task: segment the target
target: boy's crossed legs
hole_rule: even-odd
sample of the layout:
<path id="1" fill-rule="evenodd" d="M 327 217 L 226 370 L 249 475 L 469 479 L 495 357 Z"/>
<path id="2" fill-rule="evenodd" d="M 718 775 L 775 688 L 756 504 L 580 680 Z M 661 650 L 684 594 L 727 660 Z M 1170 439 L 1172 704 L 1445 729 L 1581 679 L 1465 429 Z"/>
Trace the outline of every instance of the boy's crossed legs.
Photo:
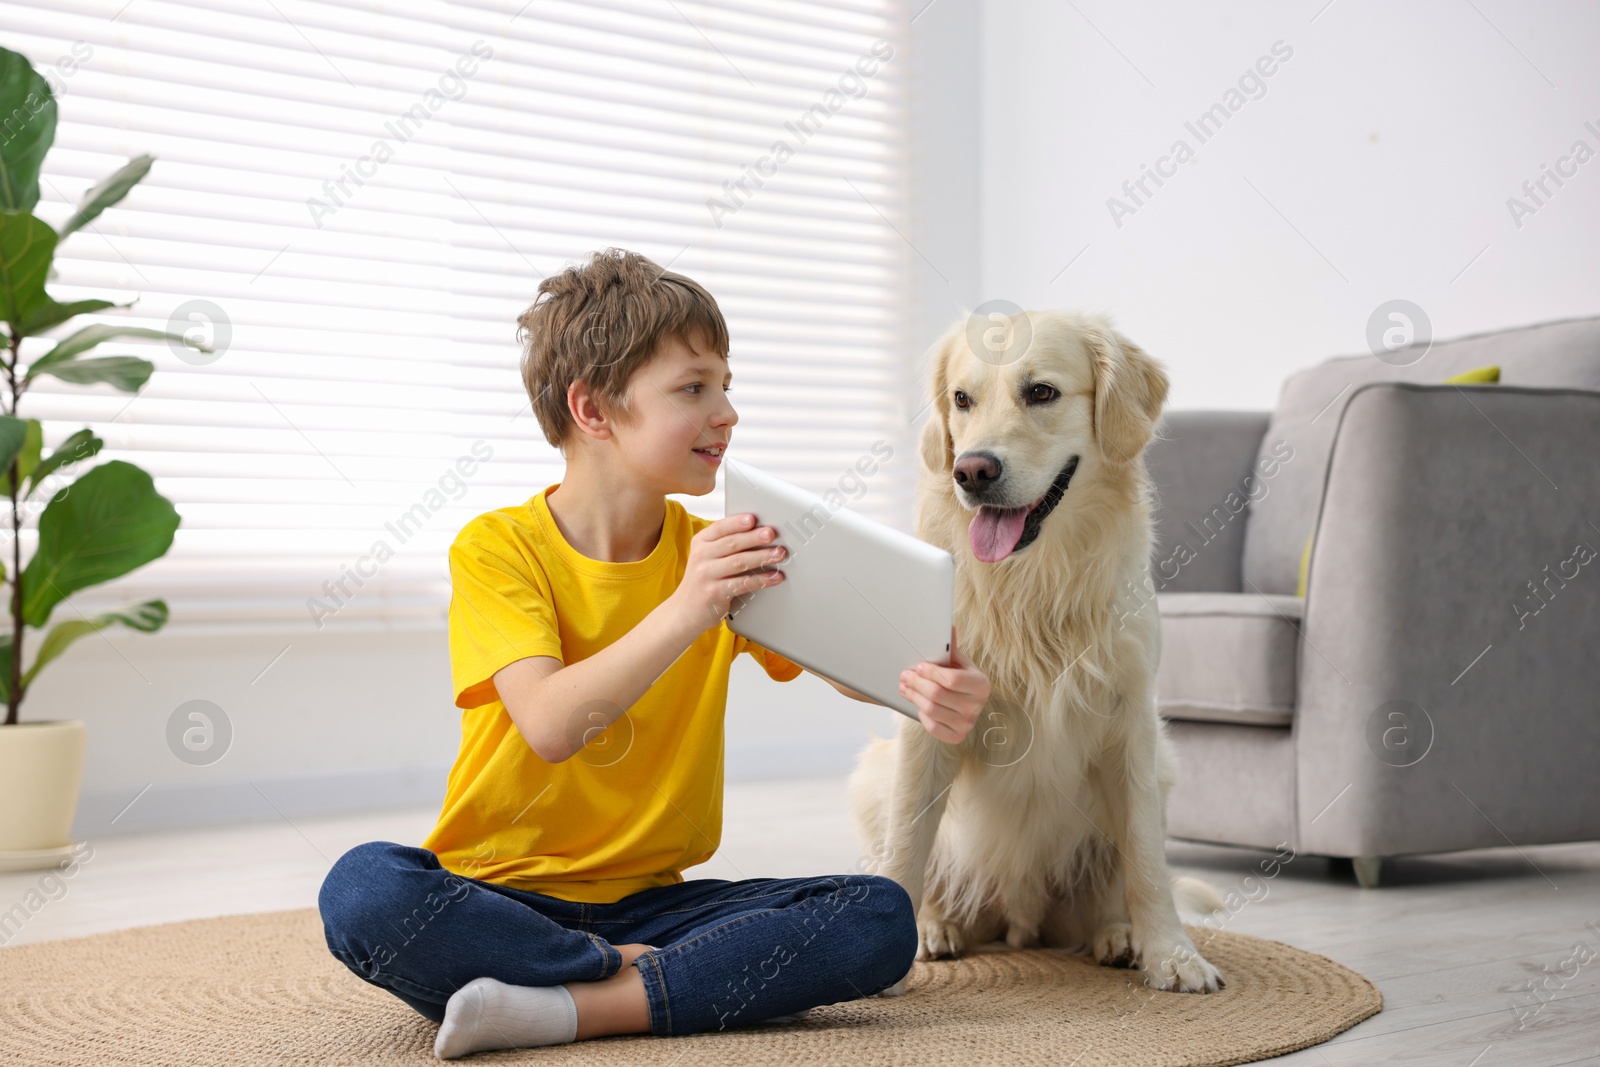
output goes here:
<path id="1" fill-rule="evenodd" d="M 643 944 L 614 945 L 622 955 L 622 967 L 616 975 L 599 981 L 572 983 L 566 987 L 574 1000 L 578 1023 L 574 1040 L 614 1034 L 647 1033 L 650 1028 L 649 1005 L 641 973 L 633 964 L 639 955 L 654 947 Z"/>
<path id="2" fill-rule="evenodd" d="M 347 852 L 329 874 L 319 899 L 331 952 L 352 970 L 442 1024 L 437 1053 L 455 1055 L 482 1048 L 519 1047 L 622 1033 L 685 1034 L 786 1017 L 815 1006 L 871 995 L 899 980 L 911 967 L 917 937 L 908 899 L 898 885 L 881 877 L 858 874 L 796 879 L 695 880 L 644 890 L 612 904 L 583 904 L 468 879 L 441 869 L 433 852 L 374 841 Z"/>
<path id="3" fill-rule="evenodd" d="M 640 972 L 630 964 L 651 945 L 613 945 L 622 956 L 623 967 L 610 978 L 545 987 L 509 985 L 488 977 L 476 978 L 450 996 L 435 1044 L 435 1055 L 446 1060 L 483 1050 L 540 1046 L 615 1034 L 642 1033 L 650 1031 L 649 1005 Z"/>

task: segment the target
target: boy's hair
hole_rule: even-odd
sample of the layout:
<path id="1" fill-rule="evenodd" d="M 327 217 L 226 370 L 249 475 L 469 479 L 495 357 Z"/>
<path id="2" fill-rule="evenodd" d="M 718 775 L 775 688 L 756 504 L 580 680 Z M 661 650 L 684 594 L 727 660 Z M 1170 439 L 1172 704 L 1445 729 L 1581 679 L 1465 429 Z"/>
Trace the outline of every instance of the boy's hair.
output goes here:
<path id="1" fill-rule="evenodd" d="M 521 373 L 536 416 L 548 441 L 561 451 L 574 423 L 566 401 L 569 385 L 576 380 L 585 381 L 599 410 L 625 425 L 633 425 L 627 386 L 635 371 L 647 363 L 664 340 L 675 336 L 688 342 L 691 335 L 698 332 L 714 352 L 727 357 L 729 342 L 726 324 L 714 298 L 697 282 L 661 267 L 647 257 L 618 248 L 608 248 L 542 281 L 532 304 L 518 317 L 517 339 L 522 346 Z"/>

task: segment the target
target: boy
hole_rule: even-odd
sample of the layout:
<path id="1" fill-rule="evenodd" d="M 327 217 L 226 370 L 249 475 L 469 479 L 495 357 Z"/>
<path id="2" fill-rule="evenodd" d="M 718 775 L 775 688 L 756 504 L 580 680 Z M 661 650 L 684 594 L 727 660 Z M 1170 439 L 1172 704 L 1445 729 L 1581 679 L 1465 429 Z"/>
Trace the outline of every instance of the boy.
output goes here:
<path id="1" fill-rule="evenodd" d="M 464 735 L 438 823 L 420 848 L 373 841 L 346 852 L 330 872 L 318 897 L 329 949 L 352 970 L 441 1024 L 434 1049 L 439 1058 L 621 1033 L 685 1034 L 778 1018 L 881 991 L 908 974 L 918 939 L 908 895 L 888 878 L 863 874 L 786 879 L 684 880 L 680 871 L 709 859 L 720 844 L 724 710 L 732 657 L 748 651 L 776 681 L 795 678 L 802 668 L 730 631 L 725 619 L 737 594 L 784 580 L 775 532 L 746 513 L 713 521 L 692 515 L 668 494 L 709 492 L 737 415 L 727 399 L 727 328 L 713 298 L 701 286 L 634 253 L 610 249 L 543 282 L 533 305 L 519 318 L 524 380 L 543 433 L 566 459 L 565 477 L 524 504 L 487 513 L 467 524 L 451 548 L 450 652 Z M 957 651 L 953 666 L 919 663 L 902 684 L 931 734 L 951 744 L 964 740 L 990 691 L 987 678 Z M 829 680 L 854 700 L 871 699 Z"/>

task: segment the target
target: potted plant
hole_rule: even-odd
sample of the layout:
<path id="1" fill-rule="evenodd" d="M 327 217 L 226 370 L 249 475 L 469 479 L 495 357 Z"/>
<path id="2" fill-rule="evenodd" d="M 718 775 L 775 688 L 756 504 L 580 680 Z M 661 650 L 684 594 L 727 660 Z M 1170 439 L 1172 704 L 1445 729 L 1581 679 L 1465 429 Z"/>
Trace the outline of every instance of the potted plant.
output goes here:
<path id="1" fill-rule="evenodd" d="M 55 609 L 73 593 L 124 575 L 167 552 L 180 519 L 171 502 L 156 491 L 149 473 L 123 460 L 103 461 L 73 478 L 76 469 L 99 454 L 103 442 L 88 429 L 79 430 L 45 452 L 41 423 L 18 413 L 25 391 L 44 376 L 80 385 L 106 384 L 126 393 L 137 393 L 154 370 L 151 362 L 129 355 L 88 355 L 105 342 L 129 338 L 171 338 L 202 351 L 210 350 L 177 333 L 110 323 L 71 326 L 75 318 L 119 306 L 101 298 L 58 303 L 45 289 L 57 243 L 121 200 L 150 169 L 152 157 L 138 157 L 89 190 L 59 231 L 32 214 L 39 198 L 39 171 L 56 132 L 56 104 L 49 86 L 21 54 L 0 48 L 0 321 L 5 329 L 0 378 L 0 482 L 9 494 L 9 515 L 0 516 L 0 576 L 4 581 L 4 622 L 0 624 L 0 698 L 7 709 L 0 730 L 0 869 L 49 868 L 72 852 L 70 833 L 82 777 L 87 728 L 82 720 L 19 721 L 19 707 L 39 672 L 81 638 L 116 624 L 151 633 L 167 622 L 168 606 L 159 599 L 91 617 L 72 609 L 50 626 Z M 35 514 L 37 538 L 25 565 L 22 550 L 23 532 Z"/>

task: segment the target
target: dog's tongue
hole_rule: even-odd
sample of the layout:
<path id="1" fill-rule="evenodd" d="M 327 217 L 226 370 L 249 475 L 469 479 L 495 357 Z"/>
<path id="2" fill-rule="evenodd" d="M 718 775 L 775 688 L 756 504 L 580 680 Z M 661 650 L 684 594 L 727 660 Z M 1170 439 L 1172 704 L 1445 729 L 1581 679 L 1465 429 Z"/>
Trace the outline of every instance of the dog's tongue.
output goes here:
<path id="1" fill-rule="evenodd" d="M 1011 554 L 1021 536 L 1029 508 L 1025 506 L 1010 508 L 1001 508 L 981 506 L 969 525 L 969 540 L 974 555 L 980 560 L 986 562 L 998 562 Z"/>

